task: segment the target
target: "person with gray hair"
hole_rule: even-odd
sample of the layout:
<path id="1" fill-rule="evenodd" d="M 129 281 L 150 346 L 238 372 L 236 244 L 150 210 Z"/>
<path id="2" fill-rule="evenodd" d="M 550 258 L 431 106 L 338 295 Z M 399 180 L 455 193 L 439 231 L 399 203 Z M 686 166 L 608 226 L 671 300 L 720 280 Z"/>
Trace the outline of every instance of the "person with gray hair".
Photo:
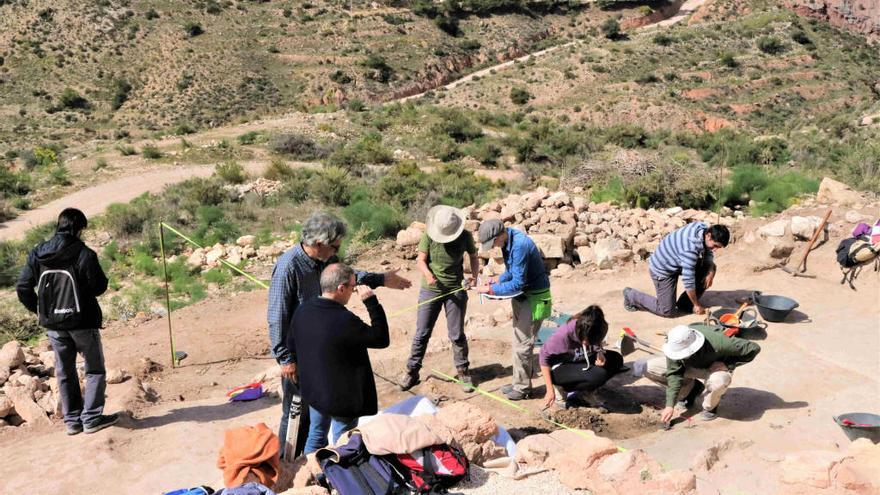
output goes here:
<path id="1" fill-rule="evenodd" d="M 287 444 L 289 417 L 299 414 L 294 406 L 292 413 L 291 403 L 299 393 L 297 386 L 297 362 L 288 345 L 288 337 L 291 319 L 298 306 L 308 300 L 318 296 L 322 293 L 320 275 L 325 267 L 338 261 L 337 254 L 346 233 L 346 225 L 336 217 L 324 212 L 314 212 L 303 224 L 300 242 L 279 257 L 273 269 L 268 301 L 268 318 L 270 350 L 281 368 L 282 380 L 282 416 L 278 433 L 282 458 L 287 458 Z M 383 286 L 395 289 L 410 288 L 411 282 L 397 274 L 397 270 L 391 270 L 384 273 L 371 273 L 354 270 L 357 284 L 375 288 Z M 309 425 L 308 415 L 299 415 L 299 423 L 295 443 L 292 447 L 293 459 L 302 452 Z"/>
<path id="2" fill-rule="evenodd" d="M 386 315 L 376 296 L 365 286 L 356 287 L 355 271 L 346 265 L 338 263 L 327 266 L 320 275 L 321 295 L 300 305 L 293 317 L 287 337 L 288 348 L 292 351 L 299 364 L 298 381 L 303 401 L 309 404 L 308 412 L 310 426 L 303 453 L 308 454 L 328 445 L 328 433 L 332 433 L 332 443 L 336 443 L 342 433 L 356 426 L 358 417 L 376 414 L 378 409 L 377 393 L 368 352 L 369 348 L 387 348 L 390 343 L 389 332 Z M 358 293 L 370 316 L 370 325 L 364 322 L 345 307 L 354 293 Z"/>

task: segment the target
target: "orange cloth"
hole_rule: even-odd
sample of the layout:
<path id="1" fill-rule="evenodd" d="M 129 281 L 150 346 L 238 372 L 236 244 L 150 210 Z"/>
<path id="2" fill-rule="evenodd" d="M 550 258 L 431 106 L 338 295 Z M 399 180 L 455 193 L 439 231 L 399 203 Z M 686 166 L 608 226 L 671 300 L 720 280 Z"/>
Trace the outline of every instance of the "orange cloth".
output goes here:
<path id="1" fill-rule="evenodd" d="M 260 483 L 268 487 L 273 487 L 278 478 L 280 465 L 279 454 L 279 439 L 264 423 L 260 423 L 255 426 L 248 426 L 227 430 L 224 434 L 224 443 L 218 459 L 218 467 L 223 471 L 224 483 L 227 488 L 236 487 L 244 483 L 247 475 L 254 475 Z"/>

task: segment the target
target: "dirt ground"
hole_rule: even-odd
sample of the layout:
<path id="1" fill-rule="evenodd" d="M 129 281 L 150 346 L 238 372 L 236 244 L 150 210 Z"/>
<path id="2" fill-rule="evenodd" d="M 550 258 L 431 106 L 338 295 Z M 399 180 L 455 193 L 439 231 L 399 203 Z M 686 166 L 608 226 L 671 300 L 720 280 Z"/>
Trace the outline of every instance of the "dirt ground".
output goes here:
<path id="1" fill-rule="evenodd" d="M 755 290 L 794 297 L 801 305 L 785 323 L 770 323 L 766 331 L 748 335 L 763 347 L 756 361 L 738 369 L 719 409 L 720 419 L 710 423 L 681 418 L 670 431 L 660 431 L 658 418 L 664 395 L 663 389 L 625 373 L 617 376 L 599 393 L 608 410 L 582 409 L 555 412 L 556 420 L 574 426 L 590 426 L 625 447 L 645 449 L 667 468 L 687 468 L 697 453 L 717 442 L 732 439 L 732 445 L 715 469 L 698 477 L 700 493 L 775 493 L 778 489 L 774 466 L 786 452 L 816 448 L 831 449 L 848 442 L 830 416 L 850 411 L 880 411 L 880 311 L 880 280 L 874 272 L 863 272 L 855 292 L 840 285 L 832 241 L 810 254 L 810 269 L 817 279 L 793 278 L 780 270 L 752 274 L 750 246 L 740 242 L 716 257 L 721 271 L 706 298 L 713 306 L 731 306 L 735 298 Z M 0 433 L 0 473 L 5 493 L 153 493 L 204 483 L 220 487 L 220 471 L 215 467 L 224 429 L 263 421 L 276 429 L 280 410 L 278 397 L 268 397 L 249 403 L 225 403 L 224 392 L 248 381 L 275 363 L 267 356 L 266 291 L 257 290 L 226 298 L 211 299 L 172 314 L 176 347 L 190 354 L 181 367 L 170 370 L 167 319 L 161 318 L 136 325 L 115 324 L 103 332 L 108 367 L 137 371 L 144 356 L 166 366 L 145 381 L 160 396 L 157 403 L 127 400 L 128 383 L 108 386 L 108 411 L 117 410 L 126 401 L 137 410 L 117 427 L 92 436 L 66 437 L 60 424 L 47 429 L 9 428 Z M 695 316 L 666 320 L 644 313 L 627 313 L 621 305 L 621 290 L 628 285 L 645 291 L 651 288 L 645 264 L 617 270 L 551 280 L 555 309 L 572 313 L 591 303 L 601 304 L 611 324 L 610 341 L 621 326 L 630 326 L 641 337 L 659 345 L 664 337 L 657 335 L 677 324 L 695 321 Z M 439 402 L 466 400 L 488 411 L 516 437 L 556 428 L 540 418 L 542 386 L 540 376 L 534 381 L 539 397 L 524 403 L 532 414 L 523 414 L 485 396 L 462 392 L 457 385 L 428 375 L 430 368 L 451 374 L 454 369 L 441 315 L 423 370 L 423 382 L 411 391 Z M 511 378 L 510 322 L 492 325 L 492 314 L 507 304 L 500 302 L 481 303 L 472 296 L 467 325 L 474 373 L 482 390 L 496 391 Z M 392 346 L 371 353 L 382 407 L 408 397 L 392 383 L 404 368 L 415 323 L 414 312 L 391 319 Z M 416 287 L 405 291 L 377 290 L 378 296 L 389 314 L 416 303 Z M 415 281 L 414 262 L 389 260 Z M 362 262 L 362 268 L 379 269 L 381 259 Z M 85 465 L 48 459 L 88 459 Z M 366 317 L 361 302 L 352 302 L 353 310 Z M 627 357 L 627 363 L 648 355 L 639 351 Z M 490 485 L 495 474 L 480 478 Z M 557 493 L 568 493 L 559 485 Z"/>

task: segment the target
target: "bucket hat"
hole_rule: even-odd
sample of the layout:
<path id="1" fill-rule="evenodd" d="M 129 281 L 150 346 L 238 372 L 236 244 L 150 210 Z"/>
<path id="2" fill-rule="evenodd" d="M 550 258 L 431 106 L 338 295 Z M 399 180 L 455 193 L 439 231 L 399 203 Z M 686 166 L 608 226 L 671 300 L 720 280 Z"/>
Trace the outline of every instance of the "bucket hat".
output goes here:
<path id="1" fill-rule="evenodd" d="M 667 335 L 667 341 L 662 347 L 664 353 L 669 359 L 676 360 L 682 360 L 688 358 L 699 350 L 703 345 L 705 338 L 703 334 L 694 329 L 684 325 L 680 325 L 671 329 Z"/>
<path id="2" fill-rule="evenodd" d="M 427 235 L 434 241 L 440 243 L 447 243 L 452 241 L 459 237 L 464 229 L 465 219 L 465 214 L 460 209 L 444 205 L 438 205 L 431 208 L 427 215 Z"/>

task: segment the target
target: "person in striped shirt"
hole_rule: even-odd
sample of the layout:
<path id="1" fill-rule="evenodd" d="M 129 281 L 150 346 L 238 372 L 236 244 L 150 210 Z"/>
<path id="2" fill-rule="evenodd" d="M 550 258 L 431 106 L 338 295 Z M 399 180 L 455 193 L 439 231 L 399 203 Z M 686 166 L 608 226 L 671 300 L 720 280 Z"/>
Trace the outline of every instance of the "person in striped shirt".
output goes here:
<path id="1" fill-rule="evenodd" d="M 656 297 L 641 292 L 628 287 L 623 290 L 625 308 L 630 311 L 644 310 L 663 317 L 672 317 L 677 315 L 679 311 L 686 313 L 702 314 L 704 309 L 700 302 L 700 298 L 705 290 L 711 287 L 716 271 L 713 252 L 728 245 L 730 234 L 726 226 L 720 225 L 709 226 L 702 222 L 693 222 L 666 235 L 649 259 L 649 271 L 656 290 Z M 677 284 L 680 275 L 682 279 L 685 291 L 676 301 Z"/>

